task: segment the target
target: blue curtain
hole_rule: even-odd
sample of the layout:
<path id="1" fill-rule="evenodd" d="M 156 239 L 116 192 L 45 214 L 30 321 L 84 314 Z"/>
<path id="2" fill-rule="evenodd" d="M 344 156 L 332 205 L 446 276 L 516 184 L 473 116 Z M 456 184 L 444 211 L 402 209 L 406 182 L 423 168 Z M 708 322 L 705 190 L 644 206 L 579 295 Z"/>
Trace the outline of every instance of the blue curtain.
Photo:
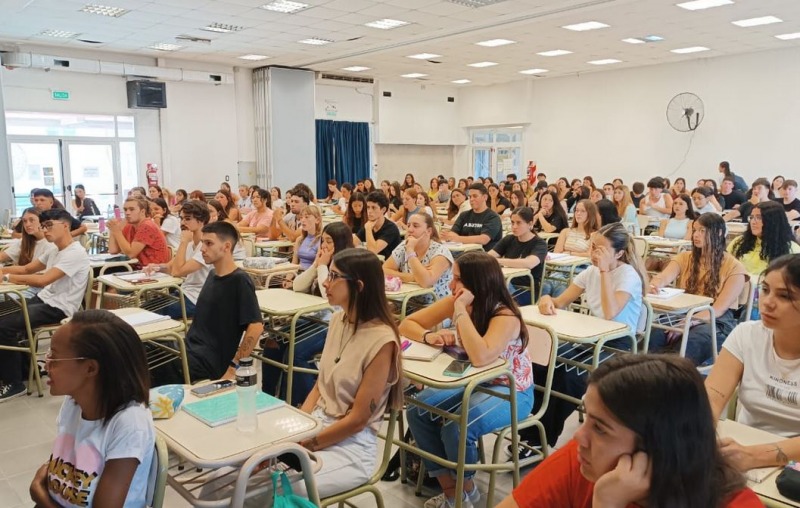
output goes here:
<path id="1" fill-rule="evenodd" d="M 355 184 L 357 180 L 368 178 L 370 174 L 370 166 L 369 125 L 364 122 L 340 122 L 328 120 L 316 120 L 317 195 L 323 197 L 327 195 L 327 180 L 336 179 L 339 184 L 346 182 Z"/>

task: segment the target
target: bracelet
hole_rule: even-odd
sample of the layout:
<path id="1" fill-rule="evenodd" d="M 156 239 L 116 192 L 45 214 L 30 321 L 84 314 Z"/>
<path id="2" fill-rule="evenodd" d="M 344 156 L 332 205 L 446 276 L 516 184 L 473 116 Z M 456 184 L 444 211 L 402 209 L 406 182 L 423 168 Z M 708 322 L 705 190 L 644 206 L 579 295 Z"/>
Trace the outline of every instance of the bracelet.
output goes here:
<path id="1" fill-rule="evenodd" d="M 229 364 L 229 366 L 235 369 L 238 369 L 240 365 L 233 360 L 231 360 Z"/>
<path id="2" fill-rule="evenodd" d="M 406 262 L 413 258 L 418 258 L 418 254 L 416 252 L 412 251 L 411 253 L 406 253 L 405 259 L 406 257 Z"/>
<path id="3" fill-rule="evenodd" d="M 422 341 L 424 344 L 428 344 L 427 339 L 427 335 L 431 333 L 433 333 L 433 331 L 429 330 L 423 334 Z"/>

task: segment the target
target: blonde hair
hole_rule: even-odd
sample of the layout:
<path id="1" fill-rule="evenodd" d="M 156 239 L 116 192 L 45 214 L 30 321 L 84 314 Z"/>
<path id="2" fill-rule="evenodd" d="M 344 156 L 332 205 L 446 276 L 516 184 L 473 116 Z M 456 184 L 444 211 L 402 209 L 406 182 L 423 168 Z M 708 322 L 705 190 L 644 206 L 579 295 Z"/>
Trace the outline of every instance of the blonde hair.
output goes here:
<path id="1" fill-rule="evenodd" d="M 304 206 L 297 214 L 298 219 L 304 216 L 312 216 L 317 220 L 318 224 L 314 233 L 314 243 L 319 243 L 321 240 L 322 231 L 323 229 L 322 218 L 320 210 L 316 205 Z M 307 231 L 303 229 L 302 232 L 302 240 L 304 241 L 308 235 Z"/>
<path id="2" fill-rule="evenodd" d="M 614 188 L 614 190 L 621 190 L 623 193 L 623 197 L 622 201 L 618 202 L 615 199 L 614 203 L 617 209 L 617 212 L 620 217 L 624 217 L 626 211 L 629 205 L 632 205 L 633 203 L 628 187 L 624 185 L 619 185 Z"/>

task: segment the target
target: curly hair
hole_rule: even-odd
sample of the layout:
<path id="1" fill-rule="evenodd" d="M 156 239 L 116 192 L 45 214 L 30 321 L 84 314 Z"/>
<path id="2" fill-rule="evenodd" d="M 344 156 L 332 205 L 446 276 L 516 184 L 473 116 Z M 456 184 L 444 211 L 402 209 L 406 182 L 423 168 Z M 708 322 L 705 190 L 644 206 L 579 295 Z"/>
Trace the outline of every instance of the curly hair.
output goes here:
<path id="1" fill-rule="evenodd" d="M 755 208 L 761 210 L 761 219 L 762 225 L 760 259 L 768 262 L 791 252 L 791 244 L 794 240 L 793 235 L 783 208 L 780 204 L 774 201 L 767 201 L 756 204 Z M 745 232 L 735 244 L 732 252 L 735 257 L 740 258 L 754 249 L 758 238 L 752 232 L 751 226 L 749 222 Z"/>
<path id="2" fill-rule="evenodd" d="M 701 294 L 715 299 L 720 285 L 720 272 L 725 252 L 725 246 L 726 228 L 724 220 L 719 214 L 708 212 L 701 215 L 694 223 L 705 229 L 704 248 L 693 246 L 691 258 L 691 269 L 686 284 L 686 292 L 693 294 Z M 701 273 L 701 266 L 706 269 Z"/>

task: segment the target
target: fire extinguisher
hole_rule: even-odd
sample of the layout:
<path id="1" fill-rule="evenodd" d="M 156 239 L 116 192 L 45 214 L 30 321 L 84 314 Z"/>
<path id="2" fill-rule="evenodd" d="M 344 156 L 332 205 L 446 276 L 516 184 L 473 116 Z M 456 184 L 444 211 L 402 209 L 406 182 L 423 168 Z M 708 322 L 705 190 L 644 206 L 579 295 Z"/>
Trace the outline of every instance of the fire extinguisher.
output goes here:
<path id="1" fill-rule="evenodd" d="M 535 162 L 533 161 L 529 161 L 528 165 L 527 174 L 527 178 L 531 186 L 535 185 L 537 167 Z"/>
<path id="2" fill-rule="evenodd" d="M 151 163 L 147 163 L 146 168 L 146 176 L 148 187 L 158 185 L 159 180 L 158 175 L 158 165 Z"/>

